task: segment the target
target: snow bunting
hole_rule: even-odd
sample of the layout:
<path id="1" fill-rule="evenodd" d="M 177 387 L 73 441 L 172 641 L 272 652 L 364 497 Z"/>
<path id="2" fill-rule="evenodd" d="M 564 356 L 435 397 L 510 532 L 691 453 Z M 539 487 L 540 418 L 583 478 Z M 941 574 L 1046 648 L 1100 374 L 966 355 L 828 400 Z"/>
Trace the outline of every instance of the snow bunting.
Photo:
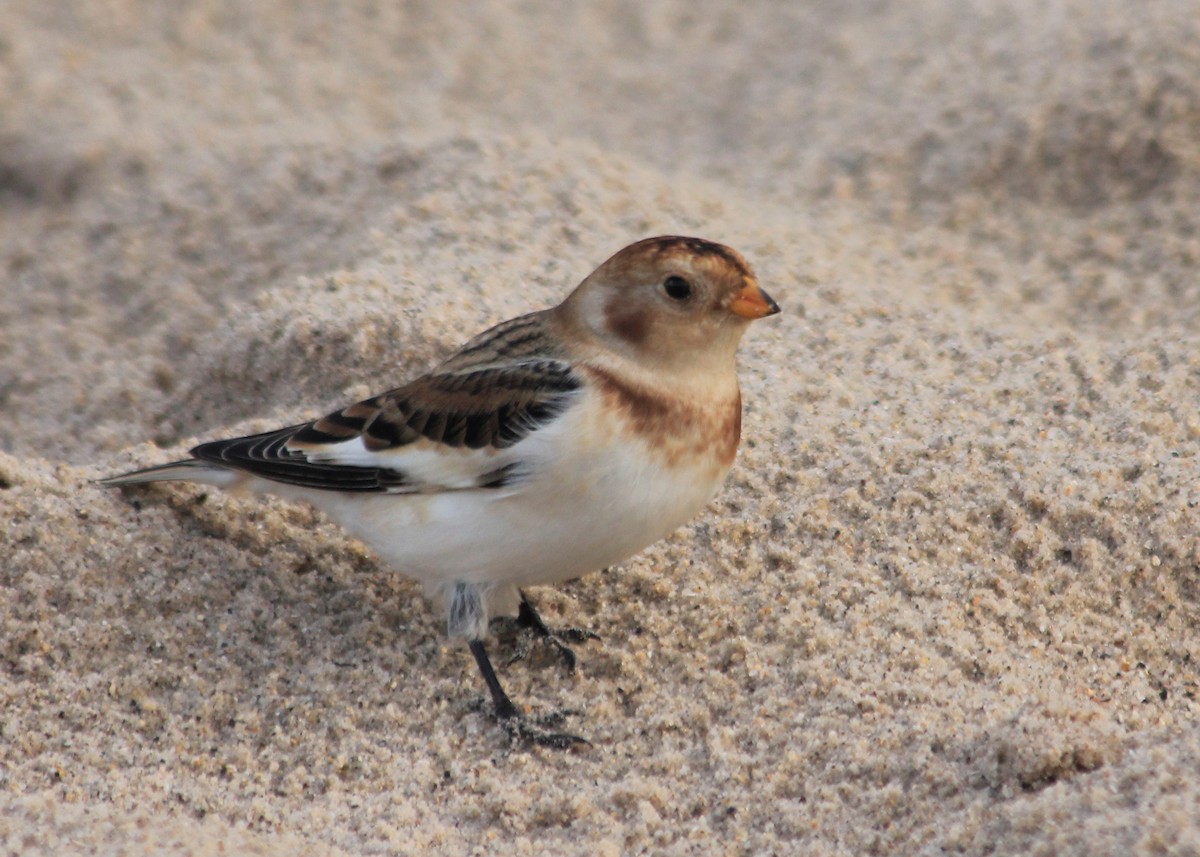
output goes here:
<path id="1" fill-rule="evenodd" d="M 466 639 L 490 693 L 496 717 L 512 737 L 562 749 L 584 741 L 574 736 L 545 730 L 525 720 L 497 679 L 484 645 L 492 616 L 511 616 L 556 644 L 571 669 L 575 660 L 563 641 L 543 624 L 520 587 L 566 581 L 619 562 L 682 526 L 704 506 L 724 480 L 740 442 L 741 400 L 735 369 L 735 350 L 750 321 L 779 312 L 740 254 L 723 245 L 696 238 L 669 236 L 637 241 L 607 260 L 556 307 L 515 318 L 478 335 L 427 375 L 313 421 L 256 435 L 203 443 L 190 450 L 192 458 L 101 480 L 112 487 L 177 479 L 270 493 L 311 503 L 360 539 L 397 570 L 422 582 L 430 596 L 445 606 L 449 636 Z"/>

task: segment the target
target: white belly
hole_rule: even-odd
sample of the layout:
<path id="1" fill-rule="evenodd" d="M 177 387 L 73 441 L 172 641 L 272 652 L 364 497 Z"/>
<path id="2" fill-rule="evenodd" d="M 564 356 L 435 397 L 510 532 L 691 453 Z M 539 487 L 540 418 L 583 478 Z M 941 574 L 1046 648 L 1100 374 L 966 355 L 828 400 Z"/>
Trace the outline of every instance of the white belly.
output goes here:
<path id="1" fill-rule="evenodd" d="M 318 506 L 373 549 L 396 570 L 421 581 L 434 592 L 455 581 L 503 587 L 533 585 L 565 581 L 621 561 L 688 522 L 707 502 L 724 479 L 728 466 L 710 455 L 688 458 L 671 466 L 662 456 L 582 407 L 536 433 L 537 443 L 519 450 L 531 463 L 532 477 L 508 488 L 467 490 L 423 495 L 349 494 L 304 491 L 300 496 Z"/>

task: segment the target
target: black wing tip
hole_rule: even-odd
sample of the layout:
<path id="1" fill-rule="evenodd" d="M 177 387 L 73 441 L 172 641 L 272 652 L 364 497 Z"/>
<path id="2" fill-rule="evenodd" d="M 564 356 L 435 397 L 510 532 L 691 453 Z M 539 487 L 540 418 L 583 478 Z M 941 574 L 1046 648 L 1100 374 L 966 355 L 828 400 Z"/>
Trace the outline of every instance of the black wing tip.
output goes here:
<path id="1" fill-rule="evenodd" d="M 239 452 L 264 449 L 264 444 L 273 449 L 278 449 L 288 442 L 299 432 L 314 425 L 311 421 L 265 432 L 204 442 L 190 449 L 189 452 L 195 459 L 221 462 L 224 456 Z"/>
<path id="2" fill-rule="evenodd" d="M 319 438 L 322 444 L 331 441 L 309 422 L 270 432 L 228 439 L 211 441 L 196 446 L 190 452 L 200 462 L 211 462 L 277 483 L 318 490 L 360 493 L 377 493 L 395 491 L 409 485 L 409 480 L 402 472 L 384 468 L 363 467 L 310 461 L 303 451 L 289 448 L 291 441 L 301 442 L 305 437 Z"/>

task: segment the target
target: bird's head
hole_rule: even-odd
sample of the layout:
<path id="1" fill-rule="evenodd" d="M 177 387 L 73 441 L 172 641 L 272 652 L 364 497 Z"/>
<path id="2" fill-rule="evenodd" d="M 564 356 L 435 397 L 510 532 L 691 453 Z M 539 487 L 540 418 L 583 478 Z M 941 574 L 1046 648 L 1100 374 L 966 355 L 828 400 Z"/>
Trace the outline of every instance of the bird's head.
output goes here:
<path id="1" fill-rule="evenodd" d="M 735 350 L 750 321 L 780 312 L 777 304 L 759 287 L 753 272 L 740 254 L 726 246 L 698 238 L 667 236 L 642 240 L 619 251 L 585 279 L 557 310 L 571 326 L 599 344 L 639 363 L 671 371 L 703 371 L 732 368 Z"/>

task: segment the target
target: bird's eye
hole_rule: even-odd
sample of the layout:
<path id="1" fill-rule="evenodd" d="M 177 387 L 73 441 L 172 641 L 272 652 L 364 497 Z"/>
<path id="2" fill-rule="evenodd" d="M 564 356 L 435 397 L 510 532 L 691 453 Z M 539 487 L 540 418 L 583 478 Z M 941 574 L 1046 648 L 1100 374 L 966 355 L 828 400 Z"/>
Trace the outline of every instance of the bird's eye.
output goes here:
<path id="1" fill-rule="evenodd" d="M 682 277 L 675 275 L 671 275 L 663 283 L 663 288 L 668 297 L 678 301 L 682 301 L 688 299 L 692 293 L 692 288 L 690 283 Z"/>

